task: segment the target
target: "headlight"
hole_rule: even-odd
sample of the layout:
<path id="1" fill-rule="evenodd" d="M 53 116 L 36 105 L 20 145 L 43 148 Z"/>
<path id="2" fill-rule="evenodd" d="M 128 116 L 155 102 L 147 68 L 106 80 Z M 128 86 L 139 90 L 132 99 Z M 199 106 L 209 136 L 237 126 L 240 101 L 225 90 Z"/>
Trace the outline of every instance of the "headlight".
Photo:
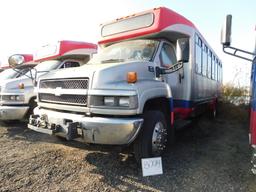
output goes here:
<path id="1" fill-rule="evenodd" d="M 119 106 L 128 107 L 130 106 L 130 98 L 128 97 L 120 97 L 119 100 Z"/>
<path id="2" fill-rule="evenodd" d="M 22 95 L 2 95 L 2 100 L 5 101 L 24 101 L 24 96 Z"/>
<path id="3" fill-rule="evenodd" d="M 16 97 L 14 95 L 10 95 L 12 96 L 9 96 L 9 100 L 13 100 L 12 101 L 16 100 Z"/>
<path id="4" fill-rule="evenodd" d="M 115 106 L 115 98 L 113 97 L 104 97 L 103 102 L 104 105 L 107 106 Z"/>
<path id="5" fill-rule="evenodd" d="M 89 100 L 89 104 L 91 107 L 108 108 L 106 107 L 113 108 L 124 108 L 133 109 L 137 108 L 138 104 L 138 101 L 137 96 L 90 96 Z"/>

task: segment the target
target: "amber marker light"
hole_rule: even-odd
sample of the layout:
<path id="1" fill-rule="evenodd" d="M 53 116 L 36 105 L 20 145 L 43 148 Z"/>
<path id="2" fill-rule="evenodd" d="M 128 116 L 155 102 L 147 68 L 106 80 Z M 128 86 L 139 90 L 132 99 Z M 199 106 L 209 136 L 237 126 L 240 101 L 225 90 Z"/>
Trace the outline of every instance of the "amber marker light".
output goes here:
<path id="1" fill-rule="evenodd" d="M 20 83 L 18 86 L 19 89 L 24 89 L 24 83 Z"/>
<path id="2" fill-rule="evenodd" d="M 135 72 L 128 72 L 127 75 L 127 82 L 130 83 L 135 83 L 137 80 L 137 73 Z"/>

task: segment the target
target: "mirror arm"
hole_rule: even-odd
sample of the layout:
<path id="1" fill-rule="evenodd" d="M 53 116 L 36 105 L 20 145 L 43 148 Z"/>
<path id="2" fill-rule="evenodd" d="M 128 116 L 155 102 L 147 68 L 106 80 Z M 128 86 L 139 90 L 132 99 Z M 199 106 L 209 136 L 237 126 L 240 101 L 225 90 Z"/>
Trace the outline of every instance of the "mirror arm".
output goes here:
<path id="1" fill-rule="evenodd" d="M 12 68 L 14 71 L 21 75 L 23 74 L 18 70 L 16 68 Z"/>
<path id="2" fill-rule="evenodd" d="M 223 45 L 223 52 L 225 52 L 225 53 L 239 58 L 244 59 L 248 61 L 252 61 L 251 62 L 255 59 L 256 55 L 255 53 L 250 52 L 236 48 L 235 47 L 227 46 Z M 245 54 L 247 54 L 248 57 L 245 56 L 242 56 L 238 54 L 239 52 Z M 253 56 L 253 58 L 252 59 L 248 58 L 251 56 Z M 227 49 L 231 50 L 232 51 L 227 51 Z"/>
<path id="3" fill-rule="evenodd" d="M 13 70 L 21 75 L 23 75 L 29 78 L 31 78 L 33 76 L 29 77 L 28 75 L 24 74 L 15 68 L 12 68 Z M 32 67 L 29 71 L 31 72 Z"/>

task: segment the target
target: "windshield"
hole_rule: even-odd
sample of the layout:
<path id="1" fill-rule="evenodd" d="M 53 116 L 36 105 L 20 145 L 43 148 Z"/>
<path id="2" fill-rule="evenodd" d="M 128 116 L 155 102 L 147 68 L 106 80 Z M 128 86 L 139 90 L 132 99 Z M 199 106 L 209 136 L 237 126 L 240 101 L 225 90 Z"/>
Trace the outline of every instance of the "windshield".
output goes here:
<path id="1" fill-rule="evenodd" d="M 34 78 L 35 75 L 35 71 L 37 71 L 37 73 L 48 72 L 52 70 L 53 70 L 57 69 L 59 65 L 62 62 L 58 60 L 47 60 L 49 61 L 44 61 L 39 64 L 35 67 L 33 68 L 37 70 L 32 70 L 32 71 L 27 73 L 27 74 L 25 75 L 30 76 L 30 74 L 31 72 Z"/>
<path id="2" fill-rule="evenodd" d="M 0 77 L 0 81 L 3 80 L 10 79 L 16 77 L 17 73 L 17 72 L 12 69 L 7 69 L 2 72 L 1 73 Z M 21 70 L 17 69 L 15 70 L 19 71 Z"/>
<path id="3" fill-rule="evenodd" d="M 107 63 L 121 62 L 130 61 L 135 61 L 139 60 L 148 61 L 152 60 L 155 51 L 157 47 L 159 42 L 155 40 L 150 40 L 144 39 L 142 40 L 134 40 L 126 41 L 114 44 L 102 49 L 100 53 L 96 54 L 90 62 L 90 64 Z"/>
<path id="4" fill-rule="evenodd" d="M 44 61 L 37 65 L 35 68 L 38 72 L 43 71 L 50 71 L 55 69 L 58 68 L 58 67 L 61 62 L 62 61 L 56 60 L 47 60 L 49 61 Z"/>

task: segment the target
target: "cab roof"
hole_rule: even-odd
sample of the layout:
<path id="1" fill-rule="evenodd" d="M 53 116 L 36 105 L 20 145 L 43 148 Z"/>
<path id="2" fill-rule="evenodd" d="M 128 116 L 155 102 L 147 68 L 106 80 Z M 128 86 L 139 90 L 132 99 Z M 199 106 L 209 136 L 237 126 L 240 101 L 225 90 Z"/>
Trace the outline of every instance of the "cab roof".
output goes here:
<path id="1" fill-rule="evenodd" d="M 52 59 L 57 59 L 64 56 L 71 55 L 89 55 L 97 52 L 97 45 L 92 43 L 78 41 L 62 40 L 63 41 L 59 41 L 55 44 L 51 44 L 41 47 L 41 49 L 36 52 L 34 56 L 35 60 L 35 61 L 39 61 L 39 62 Z"/>
<path id="2" fill-rule="evenodd" d="M 107 44 L 128 39 L 134 38 L 147 35 L 152 34 L 158 33 L 162 31 L 166 28 L 173 25 L 180 24 L 186 25 L 191 27 L 196 28 L 194 24 L 190 21 L 181 15 L 167 8 L 163 7 L 158 7 L 160 8 L 156 8 L 142 12 L 130 15 L 125 17 L 119 18 L 111 22 L 102 25 L 101 31 L 102 39 L 98 43 L 101 45 Z M 114 31 L 109 33 L 104 33 L 108 26 L 109 29 L 111 26 Z M 148 17 L 143 19 L 143 18 L 140 19 L 141 23 L 141 26 L 138 24 L 139 18 L 143 16 L 146 17 L 148 14 Z M 134 28 L 130 27 L 130 25 L 134 25 Z M 152 20 L 150 22 L 150 14 Z M 134 18 L 134 24 L 132 21 Z M 135 22 L 137 18 L 138 22 Z M 121 26 L 121 31 L 120 29 Z"/>

